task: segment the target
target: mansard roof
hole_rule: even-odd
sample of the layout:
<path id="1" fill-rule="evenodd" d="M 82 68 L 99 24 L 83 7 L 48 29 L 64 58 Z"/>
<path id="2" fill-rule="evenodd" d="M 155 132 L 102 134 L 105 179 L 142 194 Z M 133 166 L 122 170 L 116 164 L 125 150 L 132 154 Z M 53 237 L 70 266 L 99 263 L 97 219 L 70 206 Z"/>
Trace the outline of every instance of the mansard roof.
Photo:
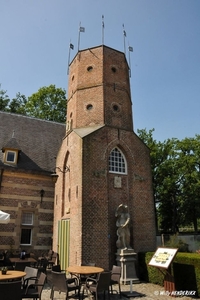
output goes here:
<path id="1" fill-rule="evenodd" d="M 56 162 L 56 157 L 64 136 L 65 136 L 66 125 L 60 123 L 38 119 L 21 115 L 9 113 L 4 112 L 0 111 L 0 168 L 9 168 L 9 166 L 3 164 L 3 152 L 6 148 L 20 150 L 18 162 L 15 168 L 24 170 L 37 171 L 44 171 L 51 172 L 54 170 Z M 14 136 L 12 135 L 14 130 Z"/>

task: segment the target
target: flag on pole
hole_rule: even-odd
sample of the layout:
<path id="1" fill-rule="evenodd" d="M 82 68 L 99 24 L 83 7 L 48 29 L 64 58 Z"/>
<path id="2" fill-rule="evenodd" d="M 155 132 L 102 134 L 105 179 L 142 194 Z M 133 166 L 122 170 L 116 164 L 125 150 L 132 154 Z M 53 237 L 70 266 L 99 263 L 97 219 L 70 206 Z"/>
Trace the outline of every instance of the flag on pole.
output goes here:
<path id="1" fill-rule="evenodd" d="M 70 58 L 70 50 L 72 49 L 73 50 L 74 49 L 74 45 L 70 42 L 69 46 L 69 50 L 68 61 L 67 74 L 68 75 L 69 74 L 69 70 Z"/>
<path id="2" fill-rule="evenodd" d="M 104 29 L 104 15 L 102 15 L 102 26 Z"/>
<path id="3" fill-rule="evenodd" d="M 104 45 L 104 15 L 102 15 L 102 45 Z"/>
<path id="4" fill-rule="evenodd" d="M 129 55 L 129 75 L 131 78 L 131 63 L 130 56 L 130 52 L 133 52 L 133 47 L 129 46 L 128 45 Z"/>
<path id="5" fill-rule="evenodd" d="M 126 38 L 126 32 L 124 28 L 124 23 L 123 26 L 123 33 Z"/>
<path id="6" fill-rule="evenodd" d="M 85 32 L 85 27 L 83 27 L 82 28 L 81 23 L 80 21 L 79 28 L 78 41 L 78 50 L 79 52 L 80 42 L 80 34 L 81 32 Z"/>
<path id="7" fill-rule="evenodd" d="M 125 40 L 126 36 L 126 32 L 124 28 L 124 24 L 121 26 L 123 26 L 123 30 L 124 40 L 124 52 L 126 56 L 126 45 Z"/>
<path id="8" fill-rule="evenodd" d="M 85 27 L 80 27 L 79 30 L 81 32 L 85 32 Z"/>

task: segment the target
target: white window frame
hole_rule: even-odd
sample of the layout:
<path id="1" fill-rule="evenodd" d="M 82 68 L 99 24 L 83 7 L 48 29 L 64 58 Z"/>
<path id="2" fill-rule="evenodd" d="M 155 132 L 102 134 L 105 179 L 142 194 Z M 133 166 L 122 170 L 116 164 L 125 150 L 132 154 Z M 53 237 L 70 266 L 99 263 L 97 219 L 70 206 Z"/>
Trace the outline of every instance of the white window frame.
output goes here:
<path id="1" fill-rule="evenodd" d="M 5 162 L 11 164 L 16 164 L 17 160 L 17 151 L 10 150 L 6 150 L 5 153 Z M 13 155 L 13 160 L 9 160 L 8 158 L 9 154 Z"/>
<path id="2" fill-rule="evenodd" d="M 126 175 L 127 173 L 127 163 L 124 155 L 121 150 L 117 147 L 114 147 L 110 153 L 109 158 L 109 173 L 122 174 Z"/>

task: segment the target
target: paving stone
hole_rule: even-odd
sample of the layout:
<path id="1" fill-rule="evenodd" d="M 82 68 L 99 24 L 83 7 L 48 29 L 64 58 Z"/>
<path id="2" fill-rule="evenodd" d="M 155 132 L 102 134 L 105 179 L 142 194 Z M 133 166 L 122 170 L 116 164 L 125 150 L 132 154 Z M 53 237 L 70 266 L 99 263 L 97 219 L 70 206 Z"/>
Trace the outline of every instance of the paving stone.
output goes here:
<path id="1" fill-rule="evenodd" d="M 114 294 L 110 296 L 110 300 L 122 300 L 133 299 L 137 300 L 141 299 L 148 300 L 170 300 L 171 297 L 165 292 L 163 287 L 154 284 L 146 283 L 140 283 L 133 285 L 133 290 L 131 295 L 130 292 L 130 285 L 122 286 L 122 295 L 121 299 L 118 294 Z M 41 300 L 45 300 L 50 299 L 50 286 L 46 286 L 42 293 L 42 295 Z M 65 293 L 61 293 L 55 292 L 53 300 L 62 300 L 66 299 Z M 184 300 L 189 300 L 193 299 L 194 300 L 194 297 L 188 297 L 184 296 L 179 299 Z M 84 300 L 91 300 L 95 299 L 91 296 L 87 298 L 85 294 Z M 103 295 L 100 295 L 99 300 L 103 300 Z M 71 298 L 69 299 L 73 299 L 77 300 L 79 298 L 77 297 Z M 128 294 L 127 298 L 123 293 Z M 108 299 L 108 296 L 106 296 L 106 299 Z M 117 284 L 116 286 L 116 291 L 117 289 Z"/>

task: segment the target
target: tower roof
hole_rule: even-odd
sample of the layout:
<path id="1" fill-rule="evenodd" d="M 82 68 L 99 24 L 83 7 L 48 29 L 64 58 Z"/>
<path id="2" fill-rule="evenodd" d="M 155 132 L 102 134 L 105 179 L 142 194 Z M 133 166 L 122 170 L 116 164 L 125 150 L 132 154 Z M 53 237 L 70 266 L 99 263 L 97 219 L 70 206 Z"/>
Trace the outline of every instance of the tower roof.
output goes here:
<path id="1" fill-rule="evenodd" d="M 124 52 L 113 48 L 105 45 L 99 45 L 97 46 L 92 47 L 83 49 L 80 50 L 80 48 L 77 53 L 75 55 L 71 61 L 69 65 L 70 66 L 73 61 L 78 54 L 79 53 L 89 50 L 92 51 L 93 49 L 102 48 L 106 48 L 111 50 L 122 54 L 122 56 L 123 54 L 127 63 L 128 64 L 125 53 Z"/>

